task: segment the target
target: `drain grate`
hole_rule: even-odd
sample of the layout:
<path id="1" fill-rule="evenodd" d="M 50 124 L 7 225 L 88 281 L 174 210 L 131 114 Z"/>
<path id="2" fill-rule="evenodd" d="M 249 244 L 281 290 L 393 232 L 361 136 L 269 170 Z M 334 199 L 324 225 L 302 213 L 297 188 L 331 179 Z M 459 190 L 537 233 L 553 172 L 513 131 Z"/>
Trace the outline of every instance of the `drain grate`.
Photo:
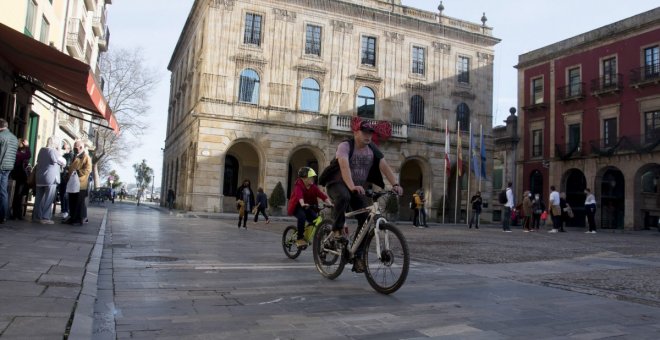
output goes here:
<path id="1" fill-rule="evenodd" d="M 179 259 L 175 257 L 161 256 L 135 256 L 137 257 L 132 257 L 127 259 L 137 260 L 135 261 L 154 262 L 167 262 L 178 261 Z"/>

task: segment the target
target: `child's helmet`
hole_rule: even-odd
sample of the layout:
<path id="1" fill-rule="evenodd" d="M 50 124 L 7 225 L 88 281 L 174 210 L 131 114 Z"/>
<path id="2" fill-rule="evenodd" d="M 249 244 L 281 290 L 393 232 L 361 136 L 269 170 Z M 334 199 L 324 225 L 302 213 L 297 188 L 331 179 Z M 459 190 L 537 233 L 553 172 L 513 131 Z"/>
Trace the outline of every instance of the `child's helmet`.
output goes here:
<path id="1" fill-rule="evenodd" d="M 298 171 L 298 177 L 303 178 L 305 178 L 317 176 L 316 172 L 310 167 L 301 167 Z"/>

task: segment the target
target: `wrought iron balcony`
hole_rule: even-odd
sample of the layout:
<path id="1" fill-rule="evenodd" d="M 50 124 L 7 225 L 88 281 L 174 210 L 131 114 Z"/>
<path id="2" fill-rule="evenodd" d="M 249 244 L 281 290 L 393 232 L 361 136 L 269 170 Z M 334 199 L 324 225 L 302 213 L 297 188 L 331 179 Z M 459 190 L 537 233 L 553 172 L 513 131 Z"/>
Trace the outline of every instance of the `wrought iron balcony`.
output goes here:
<path id="1" fill-rule="evenodd" d="M 527 105 L 528 106 L 523 106 L 522 109 L 529 112 L 539 111 L 544 110 L 548 108 L 548 104 L 545 102 L 540 102 L 542 103 L 538 103 Z"/>
<path id="2" fill-rule="evenodd" d="M 660 63 L 654 63 L 656 64 L 646 65 L 642 67 L 633 69 L 630 72 L 630 80 L 631 86 L 636 87 L 652 85 L 660 83 Z"/>
<path id="3" fill-rule="evenodd" d="M 611 94 L 618 92 L 622 89 L 623 85 L 623 75 L 618 73 L 614 74 L 608 75 L 591 80 L 591 89 L 592 95 L 596 96 L 600 96 L 604 95 Z"/>
<path id="4" fill-rule="evenodd" d="M 598 139 L 589 141 L 591 148 L 592 153 L 600 156 L 604 156 L 608 157 L 614 155 L 615 152 L 620 151 L 620 148 L 624 140 L 623 138 L 611 138 L 607 139 Z"/>
<path id="5" fill-rule="evenodd" d="M 572 158 L 575 158 L 583 156 L 585 147 L 584 143 L 569 143 L 567 144 L 555 144 L 555 150 L 556 156 L 563 160 L 568 160 Z"/>
<path id="6" fill-rule="evenodd" d="M 333 133 L 349 134 L 352 132 L 351 127 L 352 120 L 354 116 L 342 115 L 330 115 L 328 119 L 328 130 Z M 391 122 L 387 121 L 382 121 L 371 119 L 364 119 L 370 122 L 374 122 L 377 124 L 381 124 L 384 122 L 391 126 L 391 139 L 400 140 L 407 140 L 408 136 L 407 129 L 407 125 L 400 123 Z"/>
<path id="7" fill-rule="evenodd" d="M 580 83 L 572 84 L 565 86 L 557 88 L 557 92 L 556 96 L 557 100 L 561 102 L 565 102 L 573 100 L 579 100 L 584 98 L 584 87 L 585 83 L 581 81 Z"/>
<path id="8" fill-rule="evenodd" d="M 68 24 L 67 45 L 67 50 L 72 57 L 82 60 L 85 56 L 85 45 L 86 35 L 84 27 L 81 19 L 75 18 L 70 18 Z"/>
<path id="9" fill-rule="evenodd" d="M 621 148 L 623 150 L 627 150 L 633 152 L 640 153 L 648 153 L 652 152 L 657 149 L 660 144 L 660 129 L 650 131 L 646 134 L 636 135 L 632 135 L 624 136 Z"/>

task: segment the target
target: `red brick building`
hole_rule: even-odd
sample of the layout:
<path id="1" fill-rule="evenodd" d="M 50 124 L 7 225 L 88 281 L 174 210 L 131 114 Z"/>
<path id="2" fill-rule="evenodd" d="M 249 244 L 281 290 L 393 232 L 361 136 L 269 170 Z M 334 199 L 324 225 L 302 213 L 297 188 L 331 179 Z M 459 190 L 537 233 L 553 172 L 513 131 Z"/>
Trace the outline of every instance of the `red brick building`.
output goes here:
<path id="1" fill-rule="evenodd" d="M 652 10 L 541 48 L 519 56 L 518 71 L 518 99 L 521 110 L 518 125 L 519 136 L 516 187 L 519 196 L 525 189 L 540 194 L 547 203 L 551 184 L 564 193 L 577 215 L 568 225 L 584 226 L 584 189 L 589 188 L 595 193 L 597 202 L 597 227 L 639 229 L 658 226 L 660 213 L 660 195 L 658 186 L 660 172 L 660 7 Z"/>

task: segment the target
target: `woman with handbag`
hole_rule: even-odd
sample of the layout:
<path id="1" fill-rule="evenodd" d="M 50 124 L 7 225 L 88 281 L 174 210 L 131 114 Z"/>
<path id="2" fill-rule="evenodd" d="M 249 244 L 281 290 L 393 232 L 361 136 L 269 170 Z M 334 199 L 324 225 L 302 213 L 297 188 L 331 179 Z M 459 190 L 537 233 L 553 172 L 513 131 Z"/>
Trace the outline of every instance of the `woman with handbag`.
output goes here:
<path id="1" fill-rule="evenodd" d="M 92 170 L 92 162 L 84 147 L 81 140 L 75 141 L 73 149 L 75 156 L 69 168 L 68 175 L 67 191 L 69 194 L 70 218 L 62 222 L 76 226 L 81 226 L 83 222 L 84 210 L 86 210 L 85 199 L 88 195 L 89 177 Z M 79 185 L 77 193 L 75 186 L 76 182 Z"/>

